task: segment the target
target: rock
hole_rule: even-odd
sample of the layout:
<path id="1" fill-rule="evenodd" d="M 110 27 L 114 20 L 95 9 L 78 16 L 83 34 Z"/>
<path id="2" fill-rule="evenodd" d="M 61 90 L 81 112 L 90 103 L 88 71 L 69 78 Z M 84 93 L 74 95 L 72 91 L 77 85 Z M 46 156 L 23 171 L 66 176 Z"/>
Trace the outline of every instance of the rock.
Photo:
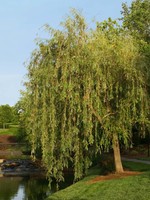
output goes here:
<path id="1" fill-rule="evenodd" d="M 4 159 L 0 159 L 0 164 L 4 162 L 5 160 Z"/>
<path id="2" fill-rule="evenodd" d="M 44 173 L 44 169 L 38 164 L 30 160 L 23 160 L 17 159 L 15 160 L 6 160 L 2 163 L 0 163 L 0 168 L 2 173 L 6 176 L 23 176 L 35 174 L 42 174 Z"/>

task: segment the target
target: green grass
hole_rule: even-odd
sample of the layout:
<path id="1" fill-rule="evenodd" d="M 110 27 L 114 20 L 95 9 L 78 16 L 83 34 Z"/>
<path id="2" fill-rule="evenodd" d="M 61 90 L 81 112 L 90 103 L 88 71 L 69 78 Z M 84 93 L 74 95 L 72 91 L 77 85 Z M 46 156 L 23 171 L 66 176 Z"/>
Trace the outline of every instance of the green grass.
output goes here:
<path id="1" fill-rule="evenodd" d="M 150 157 L 146 157 L 144 158 L 138 158 L 138 160 L 150 161 Z"/>
<path id="2" fill-rule="evenodd" d="M 127 168 L 136 171 L 141 171 L 145 173 L 139 175 L 118 179 L 104 181 L 100 181 L 92 184 L 87 181 L 92 179 L 100 173 L 97 168 L 93 169 L 92 170 L 92 171 L 87 177 L 73 185 L 65 189 L 55 193 L 51 196 L 49 196 L 48 200 L 138 200 L 136 199 L 144 200 L 148 200 L 150 196 L 150 165 L 143 164 L 139 163 L 127 162 L 123 162 L 125 168 Z"/>
<path id="3" fill-rule="evenodd" d="M 125 161 L 123 162 L 124 168 L 128 169 L 132 171 L 136 171 L 143 172 L 149 171 L 150 173 L 150 165 L 142 163 L 138 163 L 129 161 Z"/>
<path id="4" fill-rule="evenodd" d="M 0 135 L 4 135 L 9 134 L 7 135 L 12 135 L 16 136 L 18 133 L 18 126 L 16 125 L 11 125 L 9 128 L 5 129 L 0 129 Z"/>

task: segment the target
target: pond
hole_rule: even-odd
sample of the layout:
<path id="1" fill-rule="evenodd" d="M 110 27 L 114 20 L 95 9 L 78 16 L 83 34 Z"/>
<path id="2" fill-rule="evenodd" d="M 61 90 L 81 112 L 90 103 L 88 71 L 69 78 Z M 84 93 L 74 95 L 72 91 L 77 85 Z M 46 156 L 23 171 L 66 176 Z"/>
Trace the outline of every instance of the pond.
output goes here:
<path id="1" fill-rule="evenodd" d="M 0 143 L 0 196 L 0 200 L 45 200 L 47 196 L 48 196 L 57 191 L 56 183 L 54 181 L 52 184 L 51 191 L 48 185 L 48 181 L 45 178 L 45 173 L 41 177 L 41 174 L 43 174 L 43 171 L 39 164 L 39 162 L 32 162 L 30 155 L 22 153 L 22 148 L 27 151 L 27 147 L 19 144 L 13 143 L 15 144 L 6 144 Z M 72 184 L 73 182 L 73 176 L 71 173 L 65 172 L 65 182 L 59 184 L 59 189 L 62 189 Z"/>
<path id="2" fill-rule="evenodd" d="M 54 192 L 49 190 L 48 183 L 46 179 L 33 177 L 32 178 L 28 177 L 0 177 L 0 200 L 41 200 L 45 199 L 50 192 Z"/>
<path id="3" fill-rule="evenodd" d="M 33 177 L 0 177 L 0 200 L 45 200 L 47 196 L 48 196 L 53 193 L 56 192 L 56 184 L 54 183 L 53 182 L 51 190 L 49 189 L 47 180 L 43 178 Z M 64 183 L 63 183 L 60 185 L 60 189 L 64 188 L 72 183 L 69 181 Z"/>

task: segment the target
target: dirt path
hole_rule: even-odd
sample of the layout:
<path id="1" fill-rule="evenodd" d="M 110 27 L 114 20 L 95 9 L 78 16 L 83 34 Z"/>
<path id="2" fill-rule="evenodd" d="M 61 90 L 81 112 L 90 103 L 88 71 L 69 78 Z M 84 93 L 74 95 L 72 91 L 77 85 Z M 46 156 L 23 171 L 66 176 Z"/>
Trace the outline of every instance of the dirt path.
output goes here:
<path id="1" fill-rule="evenodd" d="M 7 135 L 0 135 L 0 143 L 6 144 L 15 143 L 17 142 L 17 140 L 15 136 Z"/>
<path id="2" fill-rule="evenodd" d="M 22 152 L 19 147 L 17 147 L 18 145 L 17 140 L 15 136 L 7 135 L 0 135 L 0 159 L 8 159 L 12 157 L 16 157 L 14 156 L 18 157 L 22 155 Z"/>
<path id="3" fill-rule="evenodd" d="M 140 160 L 132 158 L 128 158 L 122 157 L 123 162 L 124 161 L 127 161 L 139 163 L 149 164 L 150 166 L 150 161 L 142 160 Z"/>
<path id="4" fill-rule="evenodd" d="M 111 180 L 123 178 L 131 176 L 135 176 L 143 173 L 141 172 L 129 171 L 125 171 L 122 173 L 112 173 L 104 176 L 100 175 L 102 176 L 98 176 L 91 180 L 86 183 L 90 183 L 89 184 L 95 183 L 101 181 Z"/>

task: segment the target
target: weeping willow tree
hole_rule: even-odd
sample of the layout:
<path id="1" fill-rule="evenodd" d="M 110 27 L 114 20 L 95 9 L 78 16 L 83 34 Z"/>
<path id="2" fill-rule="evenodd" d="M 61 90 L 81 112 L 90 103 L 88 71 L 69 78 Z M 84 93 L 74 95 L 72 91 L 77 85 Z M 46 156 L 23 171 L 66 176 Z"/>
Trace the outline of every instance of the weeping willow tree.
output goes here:
<path id="1" fill-rule="evenodd" d="M 96 30 L 89 30 L 83 17 L 76 12 L 73 12 L 73 17 L 68 17 L 63 24 L 63 30 L 54 30 L 47 26 L 47 28 L 50 33 L 50 39 L 40 43 L 38 49 L 33 52 L 28 68 L 28 81 L 26 84 L 26 91 L 25 96 L 28 130 L 28 132 L 32 146 L 32 154 L 35 155 L 37 151 L 41 150 L 43 162 L 46 168 L 49 177 L 55 177 L 58 181 L 63 180 L 63 169 L 71 165 L 74 169 L 75 180 L 81 178 L 91 164 L 91 152 L 97 153 L 103 151 L 105 151 L 112 147 L 114 151 L 115 164 L 117 172 L 123 172 L 120 156 L 119 141 L 123 142 L 127 145 L 130 137 L 133 123 L 139 120 L 144 121 L 145 111 L 147 106 L 144 85 L 144 78 L 137 63 L 139 56 L 137 49 L 131 37 L 117 26 L 113 21 L 109 20 L 101 24 L 97 24 Z"/>

